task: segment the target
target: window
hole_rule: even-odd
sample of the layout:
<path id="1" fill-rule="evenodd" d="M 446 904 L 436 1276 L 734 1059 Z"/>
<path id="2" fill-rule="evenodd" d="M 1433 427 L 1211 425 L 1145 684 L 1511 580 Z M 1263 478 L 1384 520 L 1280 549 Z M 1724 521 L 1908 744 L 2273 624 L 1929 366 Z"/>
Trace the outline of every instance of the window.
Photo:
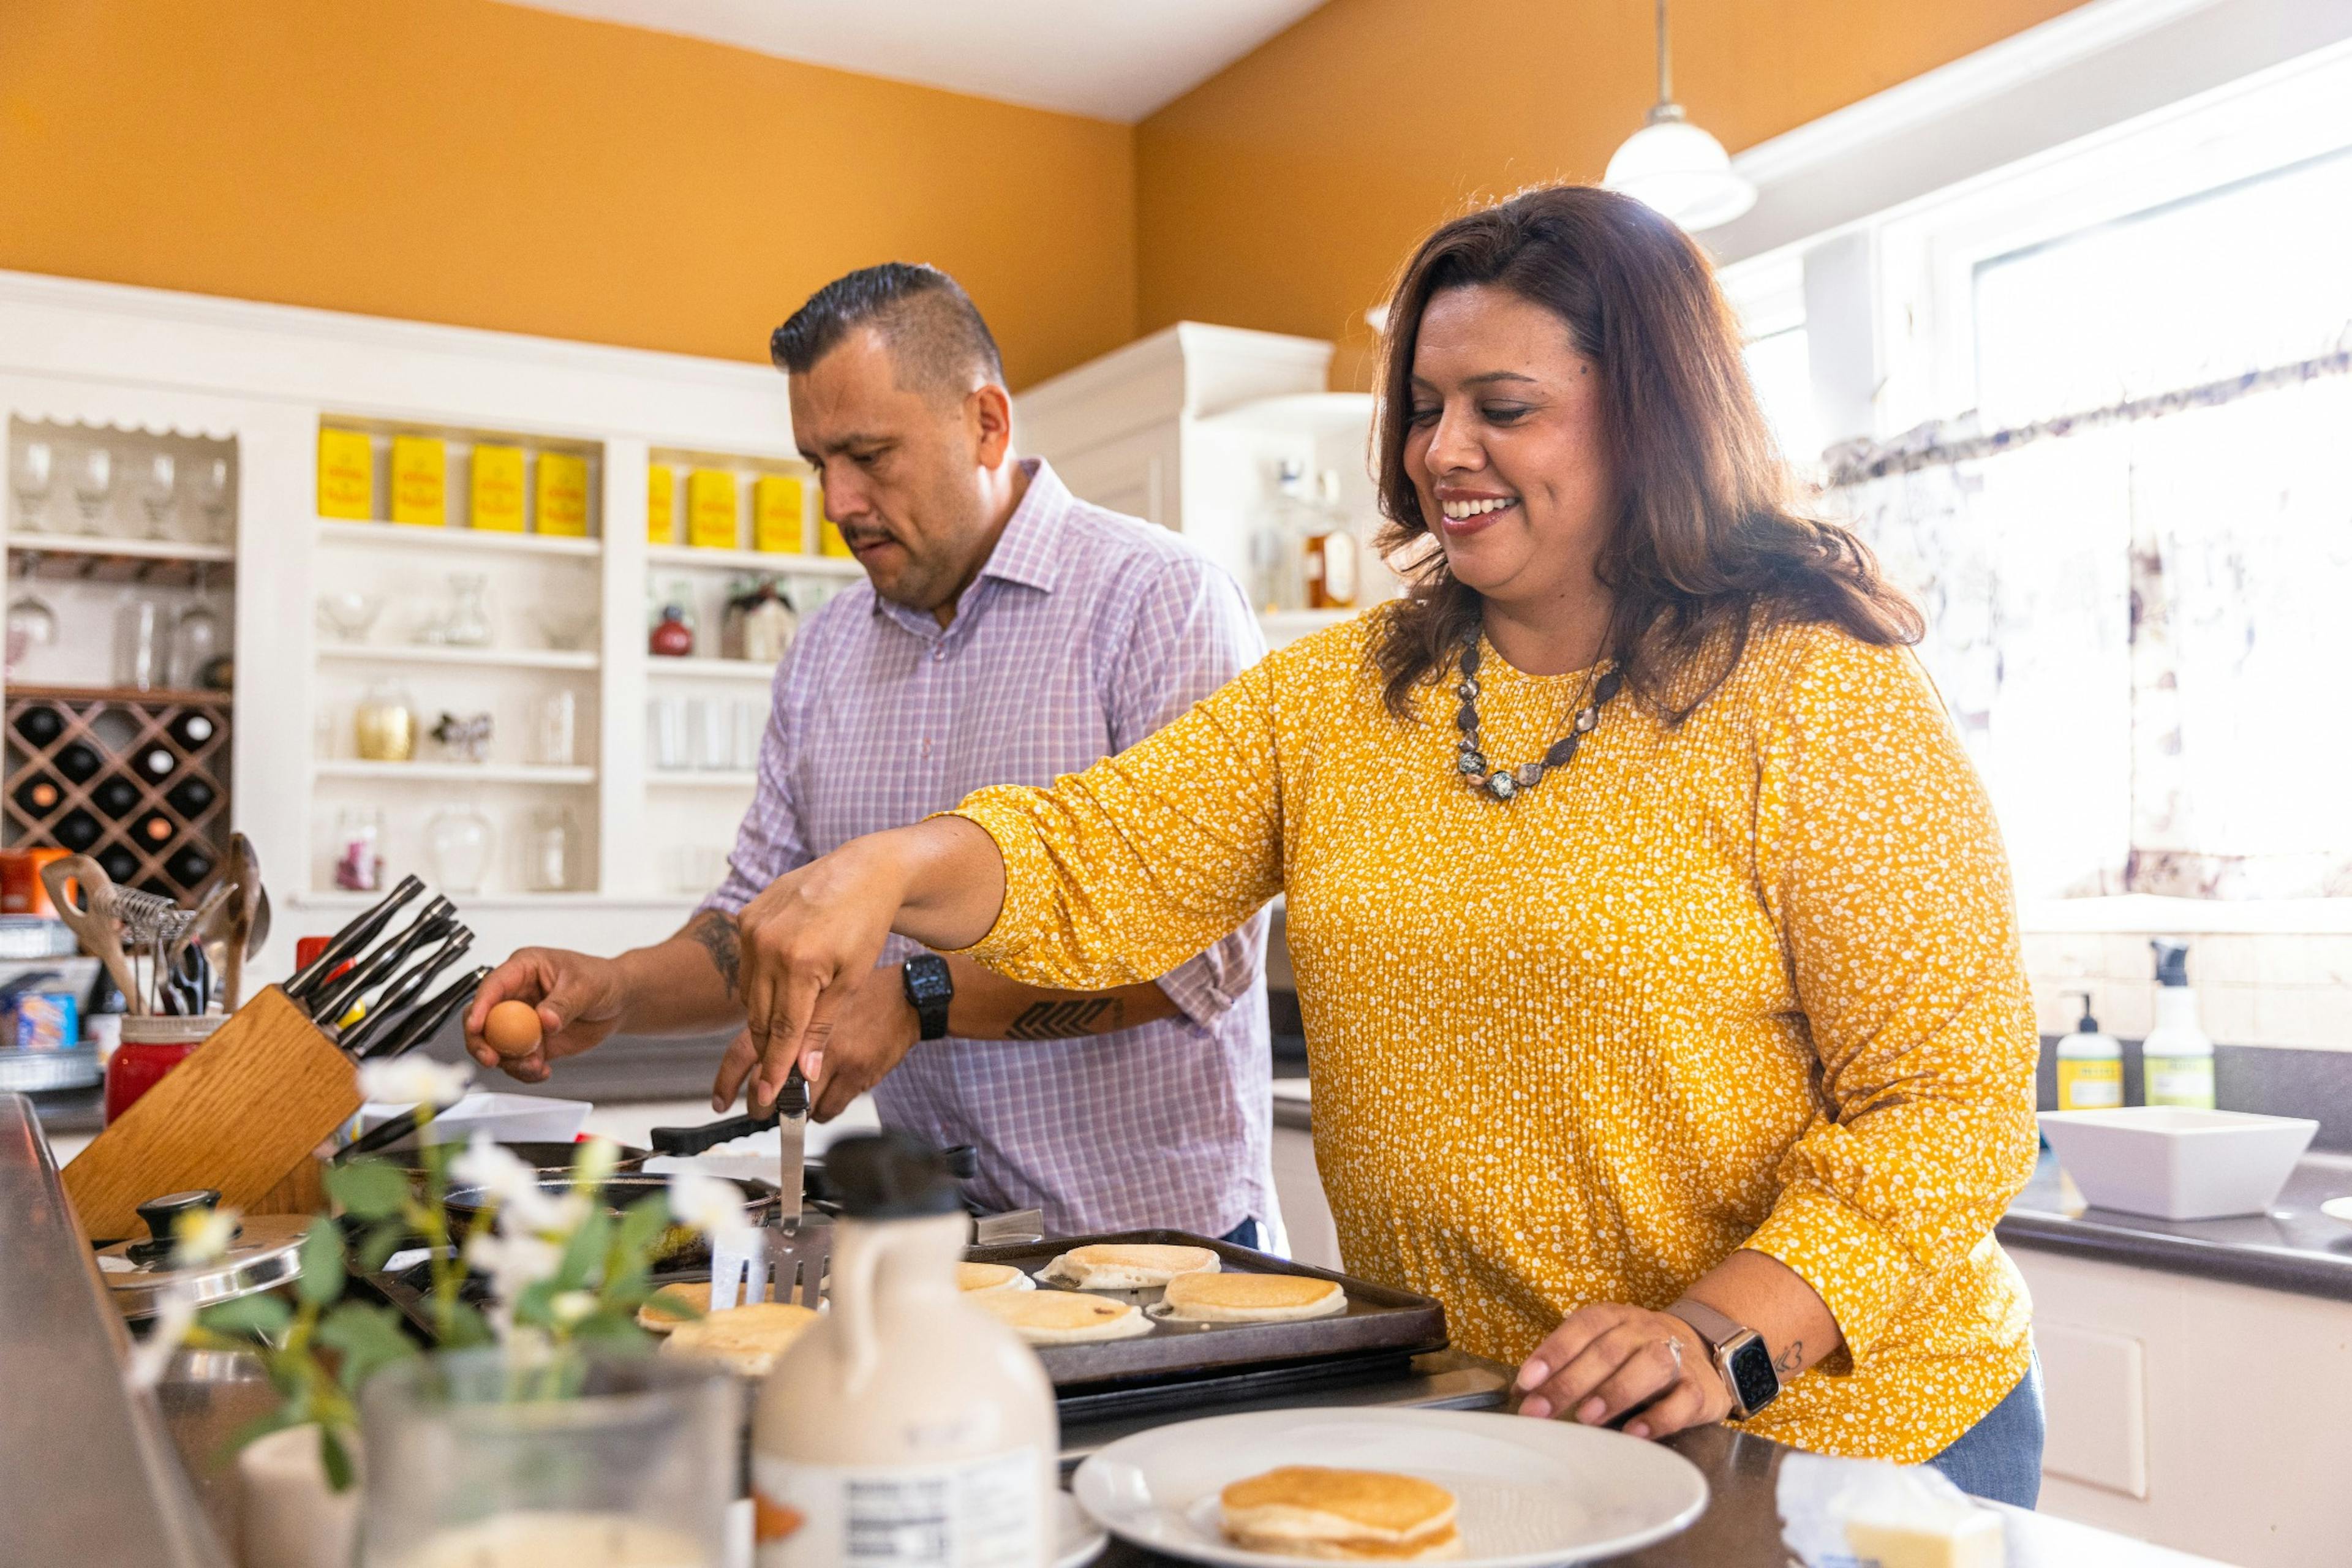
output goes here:
<path id="1" fill-rule="evenodd" d="M 1784 457 L 1800 467 L 1816 462 L 1826 444 L 1816 410 L 1810 365 L 1810 335 L 1805 326 L 1798 325 L 1750 340 L 1745 351 L 1748 374 Z"/>

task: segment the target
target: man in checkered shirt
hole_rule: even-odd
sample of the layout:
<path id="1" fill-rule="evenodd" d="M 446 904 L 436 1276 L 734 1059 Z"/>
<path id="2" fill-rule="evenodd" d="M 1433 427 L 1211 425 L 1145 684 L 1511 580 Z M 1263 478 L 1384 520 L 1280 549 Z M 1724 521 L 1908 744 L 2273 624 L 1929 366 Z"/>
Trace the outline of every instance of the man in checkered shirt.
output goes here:
<path id="1" fill-rule="evenodd" d="M 544 948 L 520 950 L 489 977 L 466 1019 L 475 1057 L 530 1081 L 610 1035 L 711 1031 L 743 1021 L 736 914 L 770 882 L 856 837 L 913 823 L 991 784 L 1043 784 L 1138 742 L 1250 665 L 1265 649 L 1237 584 L 1172 533 L 1076 500 L 1043 461 L 1013 455 L 1010 403 L 994 340 L 964 291 L 937 269 L 892 263 L 851 274 L 822 289 L 773 335 L 772 358 L 789 374 L 794 438 L 823 478 L 825 510 L 868 574 L 811 617 L 777 670 L 756 792 L 721 884 L 677 935 L 609 960 Z M 824 1121 L 870 1088 L 884 1124 L 979 1151 L 975 1194 L 994 1209 L 1040 1206 L 1055 1234 L 1167 1226 L 1258 1245 L 1273 1219 L 1264 915 L 1157 982 L 1093 994 L 1040 991 L 895 938 L 880 966 L 833 1010 L 814 1111 Z M 489 1005 L 509 996 L 538 1003 L 547 1037 L 537 1053 L 503 1062 L 479 1034 Z M 757 1063 L 747 1035 L 731 1046 L 719 1073 L 713 1107 L 730 1105 Z M 941 1037 L 925 1039 L 915 999 L 943 979 L 951 988 Z"/>

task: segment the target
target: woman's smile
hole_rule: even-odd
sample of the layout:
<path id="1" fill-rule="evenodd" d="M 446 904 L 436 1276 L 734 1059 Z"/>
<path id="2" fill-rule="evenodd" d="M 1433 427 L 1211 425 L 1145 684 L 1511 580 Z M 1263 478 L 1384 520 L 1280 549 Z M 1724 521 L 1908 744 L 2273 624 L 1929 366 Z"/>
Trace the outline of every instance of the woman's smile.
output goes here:
<path id="1" fill-rule="evenodd" d="M 1475 491 L 1444 485 L 1434 486 L 1434 494 L 1441 509 L 1443 534 L 1449 540 L 1464 540 L 1479 533 L 1518 508 L 1519 497 L 1490 491 Z"/>

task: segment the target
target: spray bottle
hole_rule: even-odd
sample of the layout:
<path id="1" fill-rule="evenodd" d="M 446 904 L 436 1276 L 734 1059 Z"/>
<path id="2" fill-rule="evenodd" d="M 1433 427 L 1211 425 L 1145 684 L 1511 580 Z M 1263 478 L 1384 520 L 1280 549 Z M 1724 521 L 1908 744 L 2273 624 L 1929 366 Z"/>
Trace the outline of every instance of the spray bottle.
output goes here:
<path id="1" fill-rule="evenodd" d="M 2091 1011 L 2092 996 L 2087 992 L 2070 992 L 2065 994 L 2081 998 L 2082 1011 L 2076 1031 L 2063 1037 L 2057 1048 L 2056 1079 L 2057 1108 L 2061 1110 L 2107 1110 L 2120 1108 L 2124 1102 L 2122 1052 L 2118 1040 L 2102 1031 Z"/>
<path id="2" fill-rule="evenodd" d="M 2156 1000 L 2155 1025 L 2143 1046 L 2147 1105 L 2209 1110 L 2214 1108 L 2213 1045 L 2200 1024 L 2196 993 L 2186 978 L 2187 942 L 2159 939 L 2152 941 L 2158 989 Z"/>

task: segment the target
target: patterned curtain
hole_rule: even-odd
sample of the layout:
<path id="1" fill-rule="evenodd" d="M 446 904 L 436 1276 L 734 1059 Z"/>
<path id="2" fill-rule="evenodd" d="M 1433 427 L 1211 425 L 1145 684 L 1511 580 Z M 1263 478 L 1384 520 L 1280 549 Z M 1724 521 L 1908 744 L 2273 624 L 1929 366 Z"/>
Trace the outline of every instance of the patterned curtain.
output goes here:
<path id="1" fill-rule="evenodd" d="M 2352 728 L 2338 717 L 2352 668 L 2352 356 L 2342 354 L 1988 436 L 1926 432 L 1875 448 L 1833 451 L 1824 510 L 1852 522 L 1927 611 L 1930 630 L 1920 652 L 1988 782 L 2027 899 L 2134 893 L 2235 899 L 2352 895 Z"/>

